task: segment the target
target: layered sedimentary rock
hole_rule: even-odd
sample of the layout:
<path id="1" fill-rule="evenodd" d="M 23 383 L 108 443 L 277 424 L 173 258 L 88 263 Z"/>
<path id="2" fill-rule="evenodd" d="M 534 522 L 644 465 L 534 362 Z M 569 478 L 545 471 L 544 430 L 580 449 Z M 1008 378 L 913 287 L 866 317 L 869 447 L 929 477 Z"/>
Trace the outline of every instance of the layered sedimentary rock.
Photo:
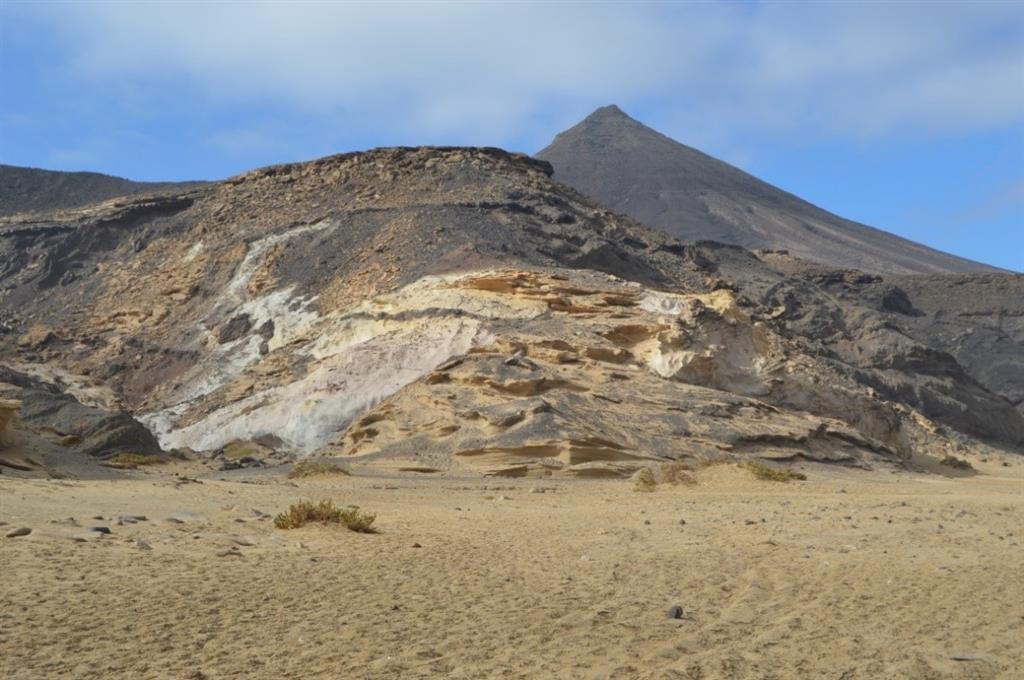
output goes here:
<path id="1" fill-rule="evenodd" d="M 429 308 L 440 314 L 453 290 L 489 313 L 481 318 L 474 345 L 357 419 L 327 451 L 379 460 L 396 459 L 411 469 L 470 470 L 509 475 L 560 474 L 591 476 L 625 474 L 650 461 L 723 458 L 747 455 L 782 459 L 801 458 L 854 464 L 877 455 L 899 458 L 909 456 L 914 443 L 940 442 L 922 429 L 900 405 L 878 400 L 870 390 L 804 353 L 801 343 L 786 339 L 773 323 L 727 290 L 687 294 L 661 292 L 612 277 L 560 270 L 548 273 L 504 270 L 479 272 L 422 282 L 381 304 L 399 316 Z"/>
<path id="2" fill-rule="evenodd" d="M 915 335 L 913 304 L 899 284 L 857 272 L 785 271 L 784 265 L 737 247 L 682 243 L 608 211 L 551 179 L 547 163 L 494 149 L 407 148 L 385 149 L 257 170 L 224 182 L 173 195 L 128 197 L 73 210 L 0 219 L 0 353 L 17 373 L 36 366 L 64 376 L 58 386 L 86 406 L 100 389 L 110 393 L 105 412 L 123 412 L 146 424 L 164 448 L 216 449 L 250 439 L 299 455 L 328 451 L 382 460 L 422 459 L 413 466 L 524 473 L 607 474 L 626 471 L 636 460 L 723 455 L 800 456 L 853 463 L 871 455 L 902 459 L 918 447 L 955 450 L 978 439 L 1011 450 L 1024 444 L 1024 421 L 993 372 L 976 361 L 973 374 L 944 349 L 942 334 Z M 1022 360 L 1011 346 L 1005 360 L 1014 367 Z"/>

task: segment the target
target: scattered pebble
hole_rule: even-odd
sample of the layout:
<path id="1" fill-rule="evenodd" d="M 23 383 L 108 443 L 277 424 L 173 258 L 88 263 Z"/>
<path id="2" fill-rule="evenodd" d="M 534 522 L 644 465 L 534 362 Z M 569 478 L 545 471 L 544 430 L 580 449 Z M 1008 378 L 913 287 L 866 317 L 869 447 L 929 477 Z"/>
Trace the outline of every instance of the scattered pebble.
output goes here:
<path id="1" fill-rule="evenodd" d="M 681 606 L 673 606 L 668 609 L 667 615 L 669 619 L 682 619 L 684 612 Z"/>
<path id="2" fill-rule="evenodd" d="M 151 551 L 152 547 L 150 543 L 145 540 L 140 538 L 135 541 L 135 545 L 140 549 L 146 551 Z"/>
<path id="3" fill-rule="evenodd" d="M 92 526 L 94 527 L 89 527 L 89 531 L 98 533 L 108 535 L 112 533 L 109 527 L 103 526 Z"/>
<path id="4" fill-rule="evenodd" d="M 417 542 L 415 543 L 413 543 L 411 547 L 414 548 L 419 548 L 423 547 Z"/>
<path id="5" fill-rule="evenodd" d="M 235 546 L 231 546 L 230 548 L 217 552 L 216 556 L 220 557 L 233 556 L 242 556 L 241 551 Z"/>
<path id="6" fill-rule="evenodd" d="M 27 527 L 20 527 L 9 531 L 5 533 L 5 538 L 12 538 L 26 536 L 32 533 L 32 529 Z"/>

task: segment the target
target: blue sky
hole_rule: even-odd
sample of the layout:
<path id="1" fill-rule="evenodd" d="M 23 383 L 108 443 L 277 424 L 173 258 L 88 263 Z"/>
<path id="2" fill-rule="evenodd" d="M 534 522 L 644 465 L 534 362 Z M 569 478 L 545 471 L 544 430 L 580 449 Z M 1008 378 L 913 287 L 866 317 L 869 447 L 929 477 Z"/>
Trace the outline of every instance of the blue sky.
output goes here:
<path id="1" fill-rule="evenodd" d="M 1024 271 L 1024 2 L 862 3 L 511 3 L 505 4 L 385 3 L 0 2 L 0 162 L 66 170 L 91 170 L 145 180 L 219 178 L 257 166 L 356 149 L 402 144 L 483 144 L 533 152 L 600 105 L 611 103 L 675 139 L 715 155 L 834 212 L 959 255 Z"/>

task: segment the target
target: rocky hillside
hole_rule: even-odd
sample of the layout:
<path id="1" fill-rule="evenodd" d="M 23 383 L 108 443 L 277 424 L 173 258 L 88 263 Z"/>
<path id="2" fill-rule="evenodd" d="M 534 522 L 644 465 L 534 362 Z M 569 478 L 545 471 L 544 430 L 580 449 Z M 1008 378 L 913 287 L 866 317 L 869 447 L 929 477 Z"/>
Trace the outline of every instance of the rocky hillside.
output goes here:
<path id="1" fill-rule="evenodd" d="M 47 212 L 61 209 L 76 208 L 117 197 L 145 193 L 161 193 L 179 191 L 204 184 L 200 182 L 179 183 L 159 182 L 137 182 L 117 177 L 89 172 L 59 172 L 0 164 L 0 216 L 26 212 Z"/>
<path id="2" fill-rule="evenodd" d="M 922 321 L 940 313 L 918 308 L 898 283 L 853 271 L 816 270 L 729 246 L 684 243 L 610 212 L 553 179 L 548 163 L 495 149 L 398 147 L 267 168 L 182 193 L 121 199 L 51 214 L 0 218 L 0 356 L 20 375 L 59 371 L 62 391 L 109 389 L 112 413 L 122 410 L 153 430 L 163 447 L 210 451 L 241 441 L 300 455 L 322 452 L 361 456 L 388 466 L 506 474 L 625 474 L 649 460 L 740 456 L 799 457 L 858 464 L 879 456 L 894 460 L 990 445 L 1016 451 L 1024 442 L 1024 420 L 1007 397 L 1003 371 L 983 362 L 959 362 L 943 348 L 956 345 Z M 1024 365 L 1018 346 L 998 361 Z M 966 325 L 965 319 L 944 313 L 942 323 Z"/>
<path id="3" fill-rule="evenodd" d="M 710 156 L 679 143 L 634 120 L 615 106 L 602 107 L 577 125 L 561 133 L 536 156 L 552 163 L 557 178 L 612 209 L 683 240 L 711 240 L 753 248 L 786 249 L 802 259 L 875 273 L 901 274 L 997 271 L 991 267 L 941 252 L 880 230 L 836 216 Z"/>

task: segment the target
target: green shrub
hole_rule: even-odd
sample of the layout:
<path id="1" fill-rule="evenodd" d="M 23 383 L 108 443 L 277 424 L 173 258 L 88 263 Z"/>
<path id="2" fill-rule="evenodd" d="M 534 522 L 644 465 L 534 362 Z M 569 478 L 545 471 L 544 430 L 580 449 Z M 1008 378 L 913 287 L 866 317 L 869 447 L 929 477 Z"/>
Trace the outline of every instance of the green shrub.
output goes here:
<path id="1" fill-rule="evenodd" d="M 325 499 L 316 503 L 309 501 L 304 501 L 291 505 L 287 511 L 276 516 L 274 520 L 275 527 L 282 529 L 295 529 L 310 523 L 335 524 L 340 524 L 353 531 L 361 533 L 376 533 L 372 527 L 377 515 L 361 512 L 357 506 L 348 506 L 344 508 L 338 508 L 332 500 Z"/>
<path id="2" fill-rule="evenodd" d="M 311 460 L 308 459 L 296 462 L 288 474 L 288 478 L 302 478 L 316 476 L 350 476 L 350 472 L 339 465 L 327 461 Z"/>
<path id="3" fill-rule="evenodd" d="M 136 469 L 141 466 L 146 466 L 166 464 L 168 462 L 166 458 L 157 455 L 134 453 L 120 453 L 110 458 L 106 463 L 107 466 L 119 469 Z"/>
<path id="4" fill-rule="evenodd" d="M 787 482 L 794 480 L 798 480 L 803 481 L 807 479 L 806 475 L 787 469 L 777 469 L 769 466 L 759 461 L 747 461 L 741 465 L 753 474 L 757 479 L 766 481 Z"/>
<path id="5" fill-rule="evenodd" d="M 653 472 L 650 467 L 643 467 L 633 476 L 634 484 L 634 491 L 643 492 L 653 492 L 658 485 Z"/>
<path id="6" fill-rule="evenodd" d="M 972 470 L 974 469 L 972 465 L 969 461 L 950 455 L 948 455 L 938 462 L 942 465 L 950 467 L 960 470 Z"/>
<path id="7" fill-rule="evenodd" d="M 680 461 L 676 461 L 668 463 L 662 464 L 658 469 L 656 477 L 658 483 L 673 485 L 684 485 L 691 486 L 697 483 L 695 478 L 691 475 L 692 469 L 689 465 Z"/>

